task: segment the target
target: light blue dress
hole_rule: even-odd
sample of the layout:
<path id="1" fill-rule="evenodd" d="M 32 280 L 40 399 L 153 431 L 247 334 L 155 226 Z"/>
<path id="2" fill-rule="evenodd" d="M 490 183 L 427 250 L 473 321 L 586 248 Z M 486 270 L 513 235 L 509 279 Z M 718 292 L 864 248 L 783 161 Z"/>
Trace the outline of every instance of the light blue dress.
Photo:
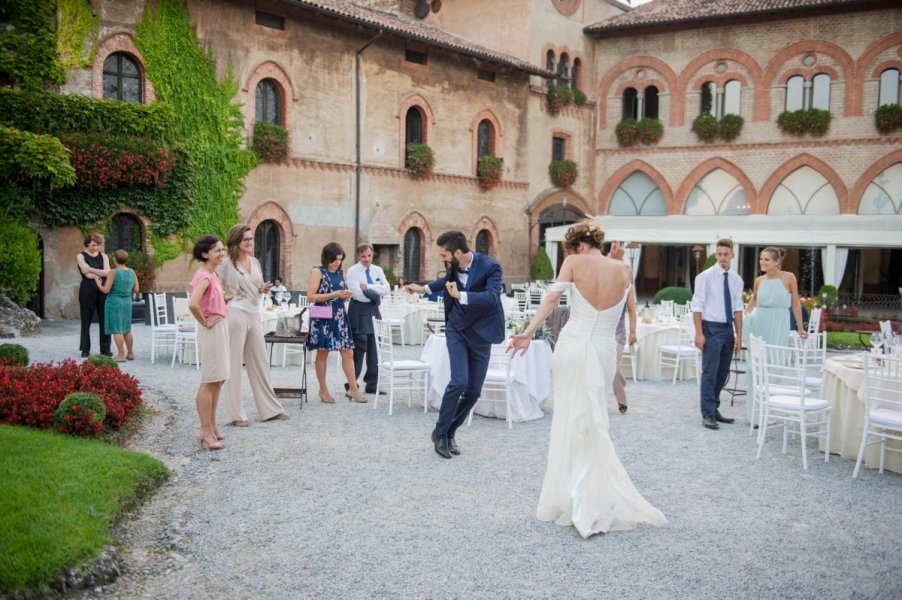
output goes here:
<path id="1" fill-rule="evenodd" d="M 762 338 L 766 344 L 785 346 L 789 344 L 791 294 L 786 288 L 781 278 L 771 279 L 764 278 L 759 285 L 755 312 L 745 320 L 744 335 L 747 348 L 749 337 L 753 335 Z M 751 400 L 751 375 L 749 374 L 748 385 L 749 395 L 746 403 L 747 415 L 751 422 L 753 416 L 753 404 Z"/>

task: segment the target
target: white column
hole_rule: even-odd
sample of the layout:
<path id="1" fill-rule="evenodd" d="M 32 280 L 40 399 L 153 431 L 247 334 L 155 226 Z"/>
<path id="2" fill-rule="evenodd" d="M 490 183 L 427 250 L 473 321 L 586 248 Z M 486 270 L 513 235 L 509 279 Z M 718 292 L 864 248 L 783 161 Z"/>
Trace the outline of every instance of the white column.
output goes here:
<path id="1" fill-rule="evenodd" d="M 545 250 L 549 257 L 554 275 L 553 279 L 556 279 L 557 273 L 558 242 L 546 240 L 545 245 Z"/>

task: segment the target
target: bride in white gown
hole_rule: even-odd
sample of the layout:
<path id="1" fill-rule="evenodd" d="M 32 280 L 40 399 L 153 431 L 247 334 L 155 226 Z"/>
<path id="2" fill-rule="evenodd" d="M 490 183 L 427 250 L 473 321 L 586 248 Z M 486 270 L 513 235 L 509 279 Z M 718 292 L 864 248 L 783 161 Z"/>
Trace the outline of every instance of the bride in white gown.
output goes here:
<path id="1" fill-rule="evenodd" d="M 563 242 L 570 254 L 563 263 L 557 282 L 551 286 L 527 329 L 512 338 L 511 347 L 526 352 L 534 333 L 552 311 L 564 291 L 570 290 L 571 316 L 557 338 L 552 361 L 554 407 L 547 466 L 537 510 L 538 519 L 574 526 L 584 538 L 602 532 L 632 529 L 642 522 L 657 526 L 666 524 L 666 518 L 637 492 L 618 457 L 609 436 L 607 405 L 613 393 L 612 383 L 615 372 L 616 350 L 615 332 L 631 283 L 631 272 L 623 262 L 602 256 L 603 233 L 596 223 L 590 221 L 573 225 Z"/>

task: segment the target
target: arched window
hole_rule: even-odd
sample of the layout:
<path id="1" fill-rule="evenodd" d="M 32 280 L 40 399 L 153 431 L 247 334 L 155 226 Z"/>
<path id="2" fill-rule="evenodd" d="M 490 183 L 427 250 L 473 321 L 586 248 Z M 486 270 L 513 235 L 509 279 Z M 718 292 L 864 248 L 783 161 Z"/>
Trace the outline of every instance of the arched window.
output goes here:
<path id="1" fill-rule="evenodd" d="M 548 228 L 571 224 L 576 222 L 586 216 L 579 211 L 569 206 L 561 204 L 556 204 L 545 209 L 541 214 L 539 218 L 539 244 L 544 246 L 546 231 Z"/>
<path id="2" fill-rule="evenodd" d="M 715 82 L 707 81 L 702 84 L 700 90 L 700 102 L 699 115 L 707 115 L 716 116 L 715 108 L 716 86 Z"/>
<path id="3" fill-rule="evenodd" d="M 810 106 L 805 107 L 830 111 L 830 75 L 823 73 L 814 76 L 812 83 L 812 90 Z"/>
<path id="4" fill-rule="evenodd" d="M 656 86 L 649 86 L 645 88 L 644 95 L 645 100 L 642 118 L 651 118 L 658 119 L 659 109 L 658 90 Z"/>
<path id="5" fill-rule="evenodd" d="M 263 121 L 281 125 L 281 95 L 278 87 L 272 79 L 263 79 L 256 85 L 255 106 L 255 113 L 256 121 Z"/>
<path id="6" fill-rule="evenodd" d="M 267 220 L 262 222 L 258 225 L 254 234 L 255 250 L 255 256 L 260 262 L 263 274 L 264 281 L 273 281 L 275 277 L 280 277 L 280 256 L 281 238 L 279 225 L 275 221 Z"/>
<path id="7" fill-rule="evenodd" d="M 557 65 L 556 73 L 558 74 L 558 79 L 557 83 L 560 85 L 566 86 L 568 81 L 566 81 L 569 77 L 569 58 L 567 54 L 563 52 Z"/>
<path id="8" fill-rule="evenodd" d="M 655 182 L 649 176 L 644 173 L 637 171 L 624 180 L 614 192 L 609 205 L 608 214 L 612 215 L 633 216 L 662 216 L 668 214 L 665 200 L 661 191 Z"/>
<path id="9" fill-rule="evenodd" d="M 555 55 L 552 50 L 548 50 L 546 54 L 546 70 L 553 72 L 555 71 Z"/>
<path id="10" fill-rule="evenodd" d="M 123 249 L 130 252 L 143 248 L 142 226 L 138 218 L 131 214 L 127 213 L 119 213 L 114 215 L 110 223 L 108 239 L 106 243 L 106 250 L 109 254 L 118 249 Z"/>
<path id="11" fill-rule="evenodd" d="M 581 81 L 580 82 L 581 68 L 581 61 L 579 58 L 575 58 L 571 70 L 570 81 L 570 85 L 572 89 L 580 89 Z"/>
<path id="12" fill-rule="evenodd" d="M 878 106 L 890 104 L 900 104 L 900 70 L 895 68 L 891 68 L 883 71 L 880 76 L 879 97 Z"/>
<path id="13" fill-rule="evenodd" d="M 788 79 L 787 82 L 785 110 L 790 111 L 801 110 L 805 108 L 804 103 L 804 78 L 799 74 Z"/>
<path id="14" fill-rule="evenodd" d="M 631 118 L 635 119 L 639 119 L 638 108 L 638 94 L 635 88 L 630 87 L 625 89 L 623 95 L 623 100 L 622 119 L 627 119 Z"/>
<path id="15" fill-rule="evenodd" d="M 408 154 L 407 147 L 410 143 L 422 143 L 425 139 L 423 123 L 423 116 L 419 108 L 414 106 L 408 110 L 405 119 L 405 164 L 407 164 L 407 158 Z"/>
<path id="16" fill-rule="evenodd" d="M 412 227 L 407 230 L 404 237 L 403 260 L 403 275 L 405 282 L 413 282 L 421 279 L 421 232 L 418 228 Z"/>
<path id="17" fill-rule="evenodd" d="M 108 99 L 114 99 L 127 102 L 142 103 L 142 83 L 140 70 L 137 63 L 130 55 L 120 52 L 110 54 L 105 60 L 103 68 L 103 98 Z"/>
<path id="18" fill-rule="evenodd" d="M 493 124 L 487 119 L 483 119 L 478 125 L 477 138 L 477 159 L 487 155 L 494 155 L 495 151 L 494 146 L 494 137 L 495 137 Z"/>
<path id="19" fill-rule="evenodd" d="M 491 234 L 487 229 L 482 229 L 477 234 L 475 242 L 475 251 L 482 254 L 491 255 Z"/>
<path id="20" fill-rule="evenodd" d="M 730 80 L 725 85 L 722 115 L 730 114 L 739 115 L 741 108 L 741 85 L 739 81 L 735 80 Z"/>

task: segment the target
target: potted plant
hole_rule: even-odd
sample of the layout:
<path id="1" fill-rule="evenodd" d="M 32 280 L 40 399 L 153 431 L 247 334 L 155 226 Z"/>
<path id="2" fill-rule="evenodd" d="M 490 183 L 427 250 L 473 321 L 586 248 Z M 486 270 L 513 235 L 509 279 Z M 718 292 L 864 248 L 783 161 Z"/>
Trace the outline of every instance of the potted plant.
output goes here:
<path id="1" fill-rule="evenodd" d="M 890 133 L 902 127 L 902 105 L 896 104 L 885 104 L 877 109 L 875 113 L 875 125 L 879 133 L 884 134 Z"/>
<path id="2" fill-rule="evenodd" d="M 561 110 L 573 101 L 573 94 L 569 87 L 552 83 L 549 83 L 547 87 L 546 98 L 547 109 L 550 115 L 557 115 Z"/>
<path id="3" fill-rule="evenodd" d="M 731 141 L 737 138 L 741 133 L 744 122 L 744 120 L 741 116 L 734 114 L 725 114 L 722 118 L 719 124 L 719 136 L 726 141 Z"/>
<path id="4" fill-rule="evenodd" d="M 550 259 L 543 246 L 538 246 L 536 253 L 530 265 L 530 278 L 534 281 L 544 281 L 553 278 L 554 274 Z"/>
<path id="5" fill-rule="evenodd" d="M 585 105 L 587 101 L 587 97 L 585 93 L 578 89 L 574 88 L 572 92 L 573 101 L 575 105 L 580 107 Z"/>
<path id="6" fill-rule="evenodd" d="M 576 181 L 578 174 L 577 164 L 571 160 L 553 160 L 549 166 L 549 174 L 551 182 L 555 187 L 562 188 L 570 187 Z"/>
<path id="7" fill-rule="evenodd" d="M 484 155 L 478 160 L 477 167 L 477 174 L 480 186 L 484 191 L 488 191 L 500 184 L 503 167 L 503 158 L 497 157 L 490 155 Z"/>
<path id="8" fill-rule="evenodd" d="M 257 121 L 254 126 L 253 141 L 253 148 L 262 162 L 271 163 L 277 163 L 284 162 L 288 156 L 288 137 L 287 130 L 283 127 L 277 124 L 265 121 Z"/>
<path id="9" fill-rule="evenodd" d="M 420 179 L 426 177 L 432 172 L 434 165 L 434 154 L 431 148 L 427 144 L 420 142 L 411 142 L 407 146 L 406 168 L 410 171 L 411 175 L 414 179 Z"/>
<path id="10" fill-rule="evenodd" d="M 615 134 L 617 138 L 619 145 L 623 147 L 630 147 L 635 145 L 639 142 L 638 123 L 635 119 L 629 118 L 619 122 L 615 129 Z"/>
<path id="11" fill-rule="evenodd" d="M 778 125 L 783 132 L 793 135 L 801 136 L 807 133 L 817 136 L 822 136 L 827 133 L 832 116 L 829 111 L 817 109 L 806 110 L 784 111 L 778 118 Z"/>
<path id="12" fill-rule="evenodd" d="M 653 145 L 659 142 L 663 135 L 663 125 L 659 119 L 651 118 L 645 118 L 637 122 L 637 131 L 639 139 L 644 145 Z"/>
<path id="13" fill-rule="evenodd" d="M 694 119 L 691 129 L 696 135 L 700 141 L 707 143 L 713 142 L 718 136 L 718 123 L 715 117 L 709 114 L 701 114 Z"/>

